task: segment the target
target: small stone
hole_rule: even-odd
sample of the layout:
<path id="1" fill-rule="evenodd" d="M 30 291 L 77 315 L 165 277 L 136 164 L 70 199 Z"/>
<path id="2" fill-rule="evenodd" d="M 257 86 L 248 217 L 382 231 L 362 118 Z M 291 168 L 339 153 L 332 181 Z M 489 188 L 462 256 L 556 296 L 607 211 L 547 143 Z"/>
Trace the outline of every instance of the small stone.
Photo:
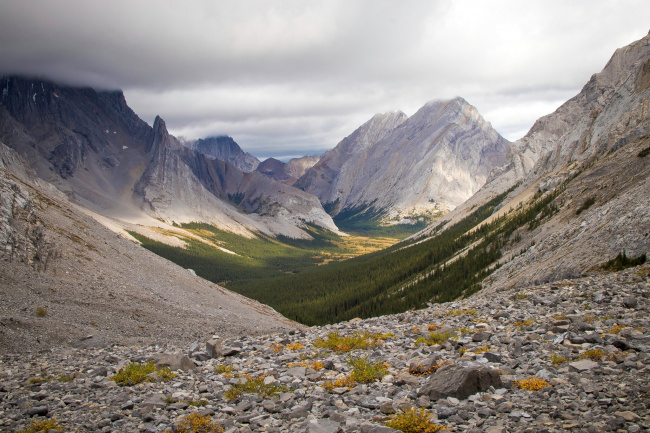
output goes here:
<path id="1" fill-rule="evenodd" d="M 618 411 L 620 412 L 615 412 L 614 415 L 622 418 L 627 422 L 638 422 L 641 418 L 640 416 L 635 413 L 631 411 Z"/>
<path id="2" fill-rule="evenodd" d="M 398 430 L 396 430 L 388 427 L 375 424 L 361 424 L 360 429 L 361 433 L 402 433 Z"/>
<path id="3" fill-rule="evenodd" d="M 341 428 L 339 423 L 335 421 L 331 420 L 326 420 L 320 419 L 322 420 L 311 420 L 308 424 L 308 433 L 337 433 L 341 432 Z"/>
<path id="4" fill-rule="evenodd" d="M 381 413 L 388 415 L 396 413 L 396 412 L 395 408 L 391 402 L 385 402 L 380 405 L 379 409 Z"/>
<path id="5" fill-rule="evenodd" d="M 47 406 L 34 406 L 36 407 L 27 408 L 23 413 L 27 416 L 31 417 L 36 416 L 45 416 L 47 415 L 49 411 Z"/>
<path id="6" fill-rule="evenodd" d="M 623 306 L 624 306 L 629 309 L 636 308 L 638 304 L 638 302 L 636 298 L 634 297 L 628 296 L 630 297 L 625 297 L 623 301 Z"/>
<path id="7" fill-rule="evenodd" d="M 588 359 L 577 361 L 569 363 L 569 370 L 573 372 L 581 372 L 588 371 L 595 368 L 600 365 L 596 362 Z"/>

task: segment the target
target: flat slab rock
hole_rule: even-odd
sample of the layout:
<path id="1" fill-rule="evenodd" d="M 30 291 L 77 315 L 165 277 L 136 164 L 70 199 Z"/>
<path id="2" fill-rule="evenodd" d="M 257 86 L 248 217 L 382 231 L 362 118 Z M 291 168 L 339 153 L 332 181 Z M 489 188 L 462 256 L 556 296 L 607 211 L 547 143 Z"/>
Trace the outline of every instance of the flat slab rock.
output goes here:
<path id="1" fill-rule="evenodd" d="M 439 369 L 418 392 L 419 396 L 426 395 L 433 401 L 438 400 L 442 398 L 453 397 L 460 399 L 464 399 L 479 392 L 486 392 L 492 385 L 495 389 L 502 387 L 500 376 L 494 369 L 485 367 L 466 367 L 452 366 Z"/>

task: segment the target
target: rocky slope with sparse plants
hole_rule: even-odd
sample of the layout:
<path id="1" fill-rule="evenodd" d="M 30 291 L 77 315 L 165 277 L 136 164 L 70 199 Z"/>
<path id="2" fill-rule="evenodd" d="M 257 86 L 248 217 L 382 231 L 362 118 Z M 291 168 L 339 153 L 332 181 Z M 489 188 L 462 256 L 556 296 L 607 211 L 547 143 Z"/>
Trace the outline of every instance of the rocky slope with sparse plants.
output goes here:
<path id="1" fill-rule="evenodd" d="M 650 295 L 649 265 L 616 272 L 521 289 L 485 291 L 457 302 L 433 305 L 422 310 L 307 329 L 233 337 L 218 333 L 211 338 L 180 346 L 162 344 L 137 346 L 115 345 L 79 349 L 61 348 L 0 357 L 0 430 L 25 431 L 48 422 L 64 431 L 183 432 L 193 426 L 232 433 L 259 432 L 346 432 L 387 433 L 401 431 L 434 431 L 444 426 L 446 431 L 480 433 L 531 432 L 640 432 L 650 430 Z"/>
<path id="2" fill-rule="evenodd" d="M 107 229 L 70 202 L 62 193 L 36 176 L 15 152 L 0 143 L 0 353 L 22 353 L 57 346 L 93 346 L 119 342 L 135 344 L 155 341 L 179 344 L 188 343 L 197 338 L 209 336 L 216 328 L 226 335 L 253 334 L 278 329 L 296 329 L 299 325 L 286 319 L 268 307 L 219 287 L 149 252 L 130 240 Z"/>

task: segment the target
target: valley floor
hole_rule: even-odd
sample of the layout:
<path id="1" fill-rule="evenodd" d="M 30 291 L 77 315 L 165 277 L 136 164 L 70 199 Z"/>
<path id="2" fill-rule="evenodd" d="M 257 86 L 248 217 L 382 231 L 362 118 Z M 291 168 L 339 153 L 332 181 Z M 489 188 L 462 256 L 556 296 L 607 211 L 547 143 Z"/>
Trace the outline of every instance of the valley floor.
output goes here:
<path id="1" fill-rule="evenodd" d="M 0 431 L 27 431 L 46 419 L 68 431 L 162 432 L 190 419 L 221 425 L 228 433 L 264 432 L 393 432 L 383 425 L 401 411 L 422 406 L 436 424 L 456 432 L 637 432 L 650 430 L 650 265 L 621 271 L 515 290 L 482 291 L 467 299 L 433 306 L 423 310 L 270 335 L 233 337 L 216 345 L 222 356 L 212 358 L 197 344 L 182 348 L 164 345 L 146 346 L 112 346 L 84 349 L 58 348 L 19 355 L 5 354 L 0 358 Z M 144 362 L 163 353 L 186 353 L 195 359 L 196 369 L 179 370 L 168 382 L 158 379 L 131 386 L 119 386 L 110 378 L 129 361 Z M 325 347 L 336 341 L 351 344 L 354 336 L 357 344 L 366 342 L 369 346 L 346 352 L 340 344 L 337 351 Z M 475 371 L 482 380 L 464 382 Z M 359 364 L 365 363 L 364 375 L 359 375 Z"/>

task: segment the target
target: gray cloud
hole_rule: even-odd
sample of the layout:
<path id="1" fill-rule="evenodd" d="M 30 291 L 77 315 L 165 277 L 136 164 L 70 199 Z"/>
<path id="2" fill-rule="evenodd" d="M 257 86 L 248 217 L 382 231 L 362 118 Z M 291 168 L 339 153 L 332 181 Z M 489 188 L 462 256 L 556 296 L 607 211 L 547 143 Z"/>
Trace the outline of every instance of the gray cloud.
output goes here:
<path id="1" fill-rule="evenodd" d="M 172 133 L 190 138 L 219 134 L 230 134 L 247 151 L 264 157 L 322 153 L 376 113 L 401 109 L 410 115 L 428 100 L 464 96 L 509 140 L 521 137 L 538 117 L 551 111 L 580 90 L 591 74 L 602 69 L 614 50 L 646 35 L 650 4 L 642 0 L 546 1 L 399 1 L 376 0 L 309 2 L 291 0 L 158 2 L 139 0 L 113 0 L 109 2 L 21 0 L 0 2 L 0 73 L 18 73 L 43 76 L 67 83 L 123 89 L 130 105 L 146 122 L 161 114 Z"/>

